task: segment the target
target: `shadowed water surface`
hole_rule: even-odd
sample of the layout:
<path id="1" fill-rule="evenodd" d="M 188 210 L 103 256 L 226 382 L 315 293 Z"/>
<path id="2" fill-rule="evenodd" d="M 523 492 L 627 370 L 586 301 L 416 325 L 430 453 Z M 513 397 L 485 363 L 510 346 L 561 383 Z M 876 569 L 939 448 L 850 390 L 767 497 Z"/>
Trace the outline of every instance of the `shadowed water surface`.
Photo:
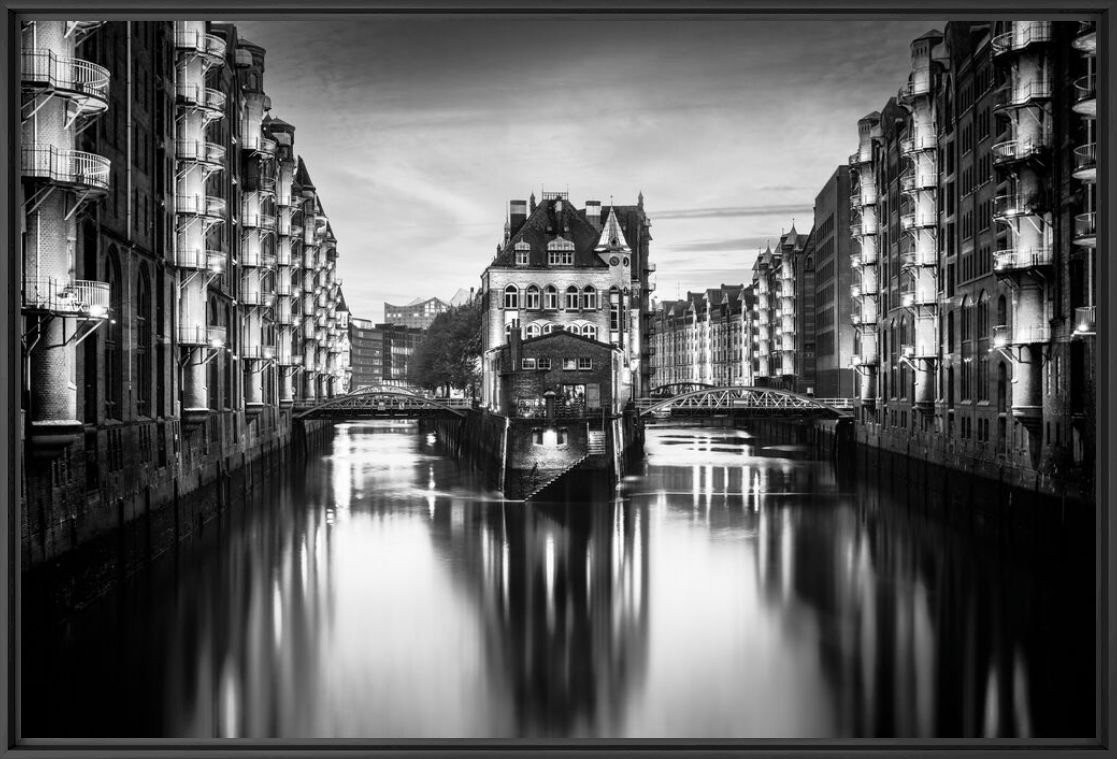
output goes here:
<path id="1" fill-rule="evenodd" d="M 24 736 L 321 737 L 594 737 L 1085 736 L 1093 733 L 1092 566 L 1077 558 L 967 534 L 927 518 L 913 497 L 842 476 L 831 462 L 812 460 L 805 450 L 722 430 L 650 428 L 645 465 L 615 490 L 601 483 L 596 503 L 527 505 L 504 502 L 413 425 L 339 425 L 331 452 L 231 513 L 120 593 L 77 618 L 44 611 L 24 623 Z"/>

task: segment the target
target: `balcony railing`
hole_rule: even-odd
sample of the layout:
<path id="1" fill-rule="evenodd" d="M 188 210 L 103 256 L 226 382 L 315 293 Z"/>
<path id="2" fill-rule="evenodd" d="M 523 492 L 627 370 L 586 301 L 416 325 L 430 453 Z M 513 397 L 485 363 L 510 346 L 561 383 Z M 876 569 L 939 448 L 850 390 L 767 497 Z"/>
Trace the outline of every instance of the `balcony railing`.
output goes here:
<path id="1" fill-rule="evenodd" d="M 905 247 L 902 247 L 900 252 L 901 266 L 906 267 L 933 266 L 938 265 L 937 255 L 934 250 L 923 250 L 919 245 L 909 245 Z"/>
<path id="2" fill-rule="evenodd" d="M 250 345 L 243 347 L 242 358 L 249 360 L 271 360 L 275 358 L 275 347 L 264 345 Z"/>
<path id="3" fill-rule="evenodd" d="M 871 162 L 871 151 L 865 151 L 865 154 L 859 149 L 848 156 L 848 164 L 851 166 L 857 166 Z"/>
<path id="4" fill-rule="evenodd" d="M 227 98 L 224 92 L 206 87 L 203 92 L 204 97 L 201 104 L 209 110 L 218 113 L 224 113 Z"/>
<path id="5" fill-rule="evenodd" d="M 94 190 L 108 190 L 111 164 L 109 159 L 95 154 L 77 150 L 59 149 L 52 146 L 39 146 L 32 145 L 21 148 L 21 168 L 24 176 L 46 179 L 56 183 L 76 186 Z"/>
<path id="6" fill-rule="evenodd" d="M 1051 40 L 1051 21 L 1028 21 L 1026 22 L 1013 22 L 1017 24 L 1027 24 L 1027 26 L 997 35 L 992 40 L 993 55 L 1001 55 L 1011 52 L 1019 51 L 1035 43 L 1045 42 Z"/>
<path id="7" fill-rule="evenodd" d="M 927 214 L 906 213 L 900 216 L 900 224 L 902 230 L 910 230 L 916 228 L 924 228 L 936 226 L 936 222 L 933 215 Z"/>
<path id="8" fill-rule="evenodd" d="M 923 68 L 913 70 L 908 81 L 899 89 L 899 100 L 905 100 L 931 92 L 931 78 L 929 69 Z"/>
<path id="9" fill-rule="evenodd" d="M 215 196 L 189 195 L 175 195 L 175 209 L 178 214 L 199 215 L 219 219 L 224 217 L 226 210 L 226 199 Z"/>
<path id="10" fill-rule="evenodd" d="M 938 145 L 936 136 L 932 134 L 922 134 L 917 138 L 911 135 L 901 138 L 900 143 L 900 151 L 905 154 L 910 154 L 915 152 L 935 150 Z"/>
<path id="11" fill-rule="evenodd" d="M 175 47 L 181 50 L 190 50 L 217 59 L 223 59 L 226 51 L 226 41 L 220 37 L 196 29 L 176 28 L 175 33 Z"/>
<path id="12" fill-rule="evenodd" d="M 1074 335 L 1081 336 L 1096 335 L 1096 306 L 1075 307 L 1075 312 Z"/>
<path id="13" fill-rule="evenodd" d="M 1051 338 L 1051 328 L 1049 324 L 1043 323 L 1036 324 L 1014 325 L 1008 331 L 1008 342 L 1015 345 L 1023 345 L 1049 342 Z M 994 343 L 997 340 L 995 326 Z"/>
<path id="14" fill-rule="evenodd" d="M 1095 212 L 1090 212 L 1075 216 L 1075 243 L 1089 247 L 1093 247 L 1096 243 L 1096 216 Z"/>
<path id="15" fill-rule="evenodd" d="M 225 269 L 226 253 L 216 250 L 190 249 L 178 249 L 175 254 L 175 263 L 179 268 L 208 271 L 217 275 Z"/>
<path id="16" fill-rule="evenodd" d="M 996 251 L 994 258 L 996 271 L 1018 271 L 1050 266 L 1053 264 L 1053 250 L 1048 246 L 1022 249 L 1005 249 Z"/>
<path id="17" fill-rule="evenodd" d="M 879 360 L 878 356 L 871 354 L 863 354 L 856 354 L 851 357 L 851 365 L 856 366 L 875 366 L 879 364 Z"/>
<path id="18" fill-rule="evenodd" d="M 53 51 L 41 49 L 27 49 L 21 51 L 21 74 L 23 83 L 46 85 L 53 89 L 77 95 L 85 101 L 81 105 L 81 109 L 87 111 L 99 111 L 107 109 L 110 77 L 109 71 L 103 66 L 84 60 L 58 57 Z"/>
<path id="19" fill-rule="evenodd" d="M 267 137 L 261 137 L 259 144 L 259 151 L 266 155 L 274 155 L 277 147 L 277 144 L 275 140 Z"/>
<path id="20" fill-rule="evenodd" d="M 109 283 L 85 280 L 70 280 L 51 277 L 24 278 L 23 295 L 23 304 L 26 309 L 44 311 L 59 315 L 95 319 L 105 318 L 109 315 L 110 297 Z"/>
<path id="21" fill-rule="evenodd" d="M 1092 101 L 1096 100 L 1096 74 L 1089 74 L 1074 81 L 1074 85 L 1076 92 L 1076 99 L 1077 103 L 1082 103 L 1086 101 Z M 1076 107 L 1076 111 L 1082 112 Z"/>
<path id="22" fill-rule="evenodd" d="M 1073 173 L 1074 177 L 1081 180 L 1092 181 L 1096 178 L 1096 143 L 1089 143 L 1075 148 L 1074 152 L 1075 158 L 1075 168 Z"/>
<path id="23" fill-rule="evenodd" d="M 1000 165 L 1029 159 L 1042 153 L 1046 147 L 1040 140 L 1010 140 L 995 144 L 992 149 L 993 165 Z"/>
<path id="24" fill-rule="evenodd" d="M 1045 100 L 1050 98 L 1052 94 L 1051 82 L 1046 79 L 1036 79 L 1016 84 L 1010 82 L 1003 86 L 994 93 L 994 108 L 1005 108 L 1025 106 L 1039 100 Z"/>
<path id="25" fill-rule="evenodd" d="M 933 359 L 937 357 L 937 351 L 933 345 L 922 343 L 916 343 L 912 344 L 905 344 L 901 346 L 902 350 L 902 355 L 909 360 L 920 360 Z"/>
<path id="26" fill-rule="evenodd" d="M 932 306 L 937 305 L 938 300 L 937 293 L 932 291 L 916 290 L 906 290 L 901 292 L 901 303 L 904 308 L 911 308 L 923 306 Z"/>
<path id="27" fill-rule="evenodd" d="M 1005 220 L 1024 215 L 1031 215 L 1036 209 L 1036 197 L 1015 193 L 993 197 L 993 215 L 995 219 Z"/>
<path id="28" fill-rule="evenodd" d="M 224 147 L 216 143 L 197 140 L 176 140 L 176 158 L 180 160 L 214 164 L 223 164 L 226 152 Z"/>
<path id="29" fill-rule="evenodd" d="M 194 346 L 208 346 L 212 348 L 222 348 L 227 342 L 227 329 L 223 326 L 180 325 L 178 331 L 178 340 L 181 345 Z"/>
<path id="30" fill-rule="evenodd" d="M 1077 50 L 1088 55 L 1092 55 L 1096 53 L 1096 29 L 1093 21 L 1084 21 L 1079 23 L 1076 35 L 1071 44 Z"/>
<path id="31" fill-rule="evenodd" d="M 900 188 L 902 192 L 911 193 L 918 190 L 933 189 L 936 187 L 936 181 L 933 175 L 928 176 L 929 172 L 922 172 L 910 170 L 900 176 Z"/>
<path id="32" fill-rule="evenodd" d="M 855 309 L 851 310 L 851 323 L 856 326 L 863 327 L 876 324 L 877 320 L 871 312 L 864 309 Z"/>

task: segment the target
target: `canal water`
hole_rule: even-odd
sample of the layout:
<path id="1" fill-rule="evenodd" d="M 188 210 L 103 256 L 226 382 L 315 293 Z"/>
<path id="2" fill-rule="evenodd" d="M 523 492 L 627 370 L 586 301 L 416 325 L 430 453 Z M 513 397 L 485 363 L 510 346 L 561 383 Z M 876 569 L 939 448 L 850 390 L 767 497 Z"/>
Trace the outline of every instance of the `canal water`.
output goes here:
<path id="1" fill-rule="evenodd" d="M 744 431 L 694 427 L 649 427 L 645 463 L 616 487 L 600 481 L 592 503 L 527 505 L 505 502 L 414 424 L 339 425 L 329 453 L 266 485 L 254 500 L 231 511 L 119 593 L 75 617 L 44 609 L 24 616 L 23 736 L 366 738 L 605 737 L 679 738 L 1091 736 L 1095 711 L 1092 542 L 1036 547 L 952 527 L 928 516 L 909 492 L 900 496 L 794 446 L 768 444 Z"/>

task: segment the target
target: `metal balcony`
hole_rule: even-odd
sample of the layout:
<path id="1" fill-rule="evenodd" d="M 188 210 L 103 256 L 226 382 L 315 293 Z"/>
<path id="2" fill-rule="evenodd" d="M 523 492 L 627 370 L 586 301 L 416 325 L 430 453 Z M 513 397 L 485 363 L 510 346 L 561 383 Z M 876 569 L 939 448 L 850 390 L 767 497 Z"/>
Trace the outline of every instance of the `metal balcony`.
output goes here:
<path id="1" fill-rule="evenodd" d="M 995 56 L 1021 51 L 1034 44 L 1050 41 L 1051 37 L 1051 21 L 1028 21 L 1012 23 L 1028 25 L 1008 32 L 996 35 L 992 40 L 992 48 Z"/>
<path id="2" fill-rule="evenodd" d="M 23 309 L 31 311 L 40 311 L 62 316 L 86 319 L 103 319 L 109 316 L 110 292 L 109 283 L 86 280 L 72 280 L 50 277 L 24 278 L 23 289 Z"/>
<path id="3" fill-rule="evenodd" d="M 100 193 L 108 190 L 111 164 L 110 160 L 98 155 L 78 150 L 60 149 L 51 145 L 45 146 L 28 145 L 21 149 L 21 165 L 23 177 L 48 180 L 53 183 L 87 191 L 95 191 Z"/>
<path id="4" fill-rule="evenodd" d="M 1024 345 L 1050 342 L 1051 336 L 1051 329 L 1049 324 L 1043 323 L 1036 324 L 1017 325 L 999 325 L 994 327 L 994 345 L 999 348 L 1008 345 Z"/>
<path id="5" fill-rule="evenodd" d="M 182 28 L 182 22 L 177 22 L 175 32 L 175 47 L 180 50 L 188 51 L 205 56 L 215 63 L 224 59 L 227 47 L 225 40 L 218 36 L 194 29 Z"/>
<path id="6" fill-rule="evenodd" d="M 901 102 L 909 101 L 917 97 L 931 93 L 931 84 L 932 80 L 930 73 L 927 69 L 916 69 L 912 73 L 908 81 L 899 89 L 898 98 Z"/>
<path id="7" fill-rule="evenodd" d="M 912 135 L 901 138 L 900 143 L 900 150 L 903 154 L 907 155 L 918 152 L 935 150 L 938 146 L 936 136 L 932 134 L 921 134 L 918 140 Z"/>
<path id="8" fill-rule="evenodd" d="M 1086 247 L 1096 247 L 1096 216 L 1095 212 L 1089 212 L 1075 216 L 1075 230 L 1074 243 Z"/>
<path id="9" fill-rule="evenodd" d="M 995 251 L 994 258 L 996 271 L 1004 273 L 1018 271 L 1024 271 L 1049 267 L 1053 265 L 1053 252 L 1051 247 L 1037 247 L 1022 249 L 1006 249 Z"/>
<path id="10" fill-rule="evenodd" d="M 871 354 L 856 354 L 851 357 L 851 366 L 877 366 L 879 363 L 879 357 Z"/>
<path id="11" fill-rule="evenodd" d="M 871 150 L 866 151 L 863 153 L 859 148 L 858 150 L 848 156 L 848 163 L 851 167 L 863 165 L 872 162 Z"/>
<path id="12" fill-rule="evenodd" d="M 1073 83 L 1076 91 L 1076 101 L 1073 106 L 1073 110 L 1081 115 L 1093 118 L 1096 116 L 1096 74 L 1089 74 L 1078 79 Z"/>
<path id="13" fill-rule="evenodd" d="M 1032 215 L 1036 212 L 1038 204 L 1035 196 L 1014 193 L 996 196 L 993 200 L 993 219 L 1001 221 L 1007 221 L 1019 216 Z"/>
<path id="14" fill-rule="evenodd" d="M 223 165 L 226 153 L 225 148 L 217 143 L 197 140 L 176 140 L 176 159 L 212 165 Z"/>
<path id="15" fill-rule="evenodd" d="M 860 283 L 855 283 L 850 285 L 850 294 L 853 299 L 859 299 L 862 295 L 862 287 Z"/>
<path id="16" fill-rule="evenodd" d="M 262 267 L 272 269 L 277 266 L 277 256 L 273 253 L 263 253 L 260 258 Z"/>
<path id="17" fill-rule="evenodd" d="M 1094 22 L 1090 21 L 1084 21 L 1079 23 L 1076 35 L 1071 44 L 1073 48 L 1087 55 L 1096 55 L 1096 30 Z"/>
<path id="18" fill-rule="evenodd" d="M 53 51 L 44 49 L 26 49 L 21 51 L 21 81 L 25 89 L 48 88 L 73 100 L 82 114 L 100 113 L 108 108 L 110 73 L 105 67 L 82 59 L 58 57 Z"/>
<path id="19" fill-rule="evenodd" d="M 273 156 L 277 148 L 277 144 L 275 140 L 268 137 L 261 137 L 259 144 L 259 152 L 268 156 Z"/>
<path id="20" fill-rule="evenodd" d="M 1075 307 L 1074 337 L 1092 336 L 1096 335 L 1096 306 Z"/>
<path id="21" fill-rule="evenodd" d="M 1052 94 L 1051 81 L 1044 79 L 1039 79 L 1020 83 L 1007 83 L 994 93 L 993 109 L 1000 109 L 1018 108 L 1037 104 L 1041 101 L 1050 99 Z"/>
<path id="22" fill-rule="evenodd" d="M 189 346 L 207 346 L 213 348 L 221 348 L 226 344 L 227 336 L 227 329 L 223 326 L 180 325 L 178 331 L 178 341 L 180 345 Z"/>
<path id="23" fill-rule="evenodd" d="M 248 360 L 273 360 L 275 357 L 275 347 L 264 345 L 251 345 L 244 347 L 241 358 Z"/>
<path id="24" fill-rule="evenodd" d="M 909 245 L 906 247 L 902 247 L 900 253 L 901 267 L 906 268 L 926 266 L 938 266 L 937 255 L 933 249 L 929 252 L 922 251 L 917 245 Z"/>
<path id="25" fill-rule="evenodd" d="M 932 345 L 919 343 L 913 344 L 905 344 L 901 346 L 902 357 L 912 360 L 929 360 L 937 358 L 937 351 Z"/>
<path id="26" fill-rule="evenodd" d="M 906 290 L 901 292 L 901 303 L 904 308 L 912 308 L 933 306 L 937 305 L 938 301 L 937 293 L 929 291 Z"/>
<path id="27" fill-rule="evenodd" d="M 1029 140 L 1025 141 L 1017 140 L 1010 140 L 995 144 L 992 149 L 992 158 L 994 165 L 1000 166 L 1029 160 L 1038 156 L 1046 150 L 1046 145 L 1039 141 Z"/>
<path id="28" fill-rule="evenodd" d="M 871 312 L 863 309 L 853 309 L 851 312 L 851 322 L 855 327 L 863 328 L 876 325 L 877 319 L 873 316 Z"/>
<path id="29" fill-rule="evenodd" d="M 900 176 L 900 186 L 901 192 L 908 193 L 924 190 L 934 190 L 937 186 L 937 182 L 933 174 L 928 176 L 929 172 L 921 172 L 910 170 Z"/>
<path id="30" fill-rule="evenodd" d="M 1078 147 L 1074 149 L 1075 161 L 1075 167 L 1072 174 L 1076 179 L 1088 182 L 1096 182 L 1096 143 L 1089 143 Z"/>
<path id="31" fill-rule="evenodd" d="M 900 216 L 900 225 L 902 230 L 906 231 L 937 226 L 934 215 L 930 214 L 907 213 Z"/>
<path id="32" fill-rule="evenodd" d="M 204 216 L 213 219 L 220 220 L 224 218 L 226 211 L 226 202 L 224 198 L 213 196 L 189 195 L 175 195 L 175 210 L 177 214 Z"/>
<path id="33" fill-rule="evenodd" d="M 191 249 L 180 249 L 175 251 L 175 265 L 180 268 L 203 271 L 218 274 L 225 270 L 226 252 L 215 250 Z"/>

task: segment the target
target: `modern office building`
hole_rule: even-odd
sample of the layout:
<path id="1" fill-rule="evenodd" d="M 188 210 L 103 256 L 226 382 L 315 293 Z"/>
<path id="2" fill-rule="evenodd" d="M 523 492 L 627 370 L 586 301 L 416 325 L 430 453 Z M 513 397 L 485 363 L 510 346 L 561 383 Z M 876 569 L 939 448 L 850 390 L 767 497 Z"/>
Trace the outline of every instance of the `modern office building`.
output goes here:
<path id="1" fill-rule="evenodd" d="M 837 166 L 816 197 L 814 203 L 814 223 L 808 248 L 813 262 L 813 286 L 805 287 L 808 292 L 813 291 L 813 299 L 805 297 L 808 304 L 803 307 L 808 319 L 813 317 L 813 326 L 805 330 L 814 337 L 813 389 L 815 396 L 831 398 L 850 398 L 856 393 L 856 375 L 851 366 L 854 341 L 854 329 L 851 320 L 851 286 L 852 269 L 850 259 L 851 238 L 848 233 L 851 208 L 850 173 L 848 165 Z"/>
<path id="2" fill-rule="evenodd" d="M 23 343 L 22 401 L 25 472 L 26 560 L 38 563 L 139 513 L 209 482 L 233 458 L 248 460 L 290 435 L 290 407 L 298 400 L 330 396 L 345 389 L 345 313 L 336 272 L 336 243 L 313 185 L 293 149 L 294 127 L 269 116 L 270 102 L 263 88 L 264 49 L 238 37 L 234 25 L 202 22 L 89 22 L 29 20 L 21 25 L 21 312 Z"/>

